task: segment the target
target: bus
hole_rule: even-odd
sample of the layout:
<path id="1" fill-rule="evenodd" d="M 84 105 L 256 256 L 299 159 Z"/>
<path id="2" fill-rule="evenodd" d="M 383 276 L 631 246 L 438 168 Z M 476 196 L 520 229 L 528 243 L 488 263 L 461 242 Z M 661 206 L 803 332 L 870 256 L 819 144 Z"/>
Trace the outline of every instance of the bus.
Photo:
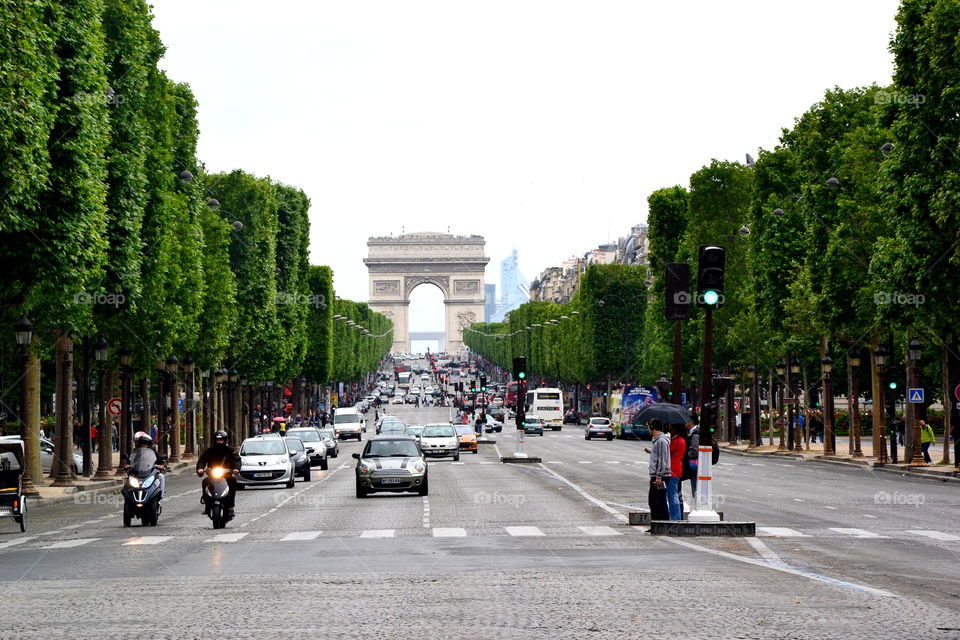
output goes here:
<path id="1" fill-rule="evenodd" d="M 545 426 L 549 426 L 554 430 L 562 430 L 564 404 L 563 399 L 563 393 L 560 389 L 539 387 L 529 391 L 526 395 L 526 412 L 532 415 L 536 415 L 543 419 Z"/>
<path id="2" fill-rule="evenodd" d="M 505 404 L 508 408 L 516 410 L 516 404 L 518 385 L 518 381 L 513 381 L 508 384 L 505 399 Z"/>
<path id="3" fill-rule="evenodd" d="M 405 372 L 399 372 L 397 375 L 398 385 L 401 387 L 409 387 L 410 383 L 411 376 L 411 372 L 407 371 Z"/>

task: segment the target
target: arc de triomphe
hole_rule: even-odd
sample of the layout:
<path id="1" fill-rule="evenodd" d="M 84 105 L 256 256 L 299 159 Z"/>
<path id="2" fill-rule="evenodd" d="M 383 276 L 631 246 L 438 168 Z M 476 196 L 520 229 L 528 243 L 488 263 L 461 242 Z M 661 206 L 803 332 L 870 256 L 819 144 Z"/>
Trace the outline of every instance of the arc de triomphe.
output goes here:
<path id="1" fill-rule="evenodd" d="M 462 330 L 474 322 L 482 321 L 484 314 L 484 270 L 490 259 L 484 255 L 485 239 L 479 235 L 461 236 L 439 233 L 411 233 L 393 237 L 369 237 L 368 242 L 368 257 L 364 259 L 369 275 L 369 305 L 373 310 L 387 315 L 394 323 L 393 352 L 409 352 L 409 325 L 408 316 L 411 292 L 419 285 L 428 283 L 438 286 L 444 295 L 446 352 L 455 352 L 463 345 Z"/>

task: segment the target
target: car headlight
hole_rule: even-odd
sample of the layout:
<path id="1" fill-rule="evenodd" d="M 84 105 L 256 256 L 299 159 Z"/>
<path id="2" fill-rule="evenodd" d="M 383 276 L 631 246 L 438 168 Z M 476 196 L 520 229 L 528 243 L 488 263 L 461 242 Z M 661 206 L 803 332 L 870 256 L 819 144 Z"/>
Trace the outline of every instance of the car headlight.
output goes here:
<path id="1" fill-rule="evenodd" d="M 373 471 L 373 467 L 368 466 L 366 463 L 361 463 L 359 467 L 359 469 L 360 473 L 365 474 L 370 473 Z"/>
<path id="2" fill-rule="evenodd" d="M 285 464 L 285 463 L 288 459 L 293 460 L 290 458 L 285 457 L 281 456 L 283 457 L 278 457 L 275 463 L 275 464 L 280 465 Z"/>
<path id="3" fill-rule="evenodd" d="M 414 464 L 413 468 L 416 473 L 421 473 L 425 470 L 425 466 L 423 462 L 422 461 L 418 461 Z"/>

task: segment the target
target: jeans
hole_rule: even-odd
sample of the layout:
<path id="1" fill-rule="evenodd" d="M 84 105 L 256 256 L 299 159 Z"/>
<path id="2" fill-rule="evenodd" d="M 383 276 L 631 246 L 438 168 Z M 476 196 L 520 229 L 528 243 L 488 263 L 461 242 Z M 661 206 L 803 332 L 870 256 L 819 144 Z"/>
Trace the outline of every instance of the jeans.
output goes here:
<path id="1" fill-rule="evenodd" d="M 932 443 L 930 442 L 921 442 L 921 448 L 924 459 L 927 464 L 931 464 L 932 460 L 929 454 L 929 449 Z"/>
<path id="2" fill-rule="evenodd" d="M 652 521 L 664 521 L 670 519 L 667 503 L 667 491 L 666 480 L 670 479 L 665 477 L 663 486 L 659 488 L 656 485 L 655 478 L 651 476 L 648 500 L 650 511 L 650 516 Z"/>
<path id="3" fill-rule="evenodd" d="M 680 477 L 669 477 L 667 484 L 667 501 L 670 519 L 671 520 L 677 521 L 682 519 L 682 506 L 679 500 L 679 493 Z"/>

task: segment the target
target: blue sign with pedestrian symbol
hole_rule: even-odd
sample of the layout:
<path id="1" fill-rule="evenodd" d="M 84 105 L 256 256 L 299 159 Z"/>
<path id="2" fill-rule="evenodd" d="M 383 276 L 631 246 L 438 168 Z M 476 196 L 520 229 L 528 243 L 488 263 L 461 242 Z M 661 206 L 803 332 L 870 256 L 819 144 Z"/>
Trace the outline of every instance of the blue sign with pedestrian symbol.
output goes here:
<path id="1" fill-rule="evenodd" d="M 908 397 L 910 403 L 924 403 L 924 389 L 920 388 L 912 388 L 908 390 Z"/>

